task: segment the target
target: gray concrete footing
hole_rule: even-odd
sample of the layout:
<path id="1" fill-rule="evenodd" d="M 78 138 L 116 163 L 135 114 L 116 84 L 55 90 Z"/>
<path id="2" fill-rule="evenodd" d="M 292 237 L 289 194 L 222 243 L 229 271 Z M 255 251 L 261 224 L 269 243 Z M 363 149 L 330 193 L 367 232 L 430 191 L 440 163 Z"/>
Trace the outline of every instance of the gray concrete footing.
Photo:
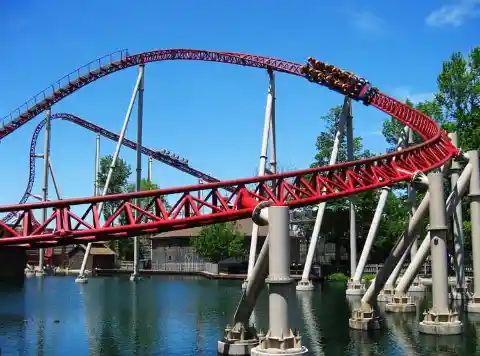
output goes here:
<path id="1" fill-rule="evenodd" d="M 399 313 L 414 313 L 416 310 L 416 305 L 413 300 L 411 296 L 398 296 L 394 295 L 392 299 L 389 303 L 386 304 L 385 310 L 386 312 Z"/>
<path id="2" fill-rule="evenodd" d="M 312 291 L 316 288 L 310 280 L 300 280 L 297 285 L 296 288 L 297 291 Z"/>
<path id="3" fill-rule="evenodd" d="M 251 350 L 258 345 L 258 340 L 255 339 L 251 340 L 234 340 L 230 341 L 226 340 L 221 340 L 217 342 L 217 349 L 218 355 L 227 355 L 244 356 L 251 355 Z"/>
<path id="4" fill-rule="evenodd" d="M 293 356 L 306 355 L 308 354 L 308 350 L 307 348 L 303 346 L 299 349 L 279 350 L 275 349 L 269 350 L 263 350 L 258 348 L 260 347 L 257 346 L 251 350 L 251 355 L 254 356 L 273 356 L 277 355 L 288 356 Z"/>
<path id="5" fill-rule="evenodd" d="M 458 313 L 454 311 L 450 311 L 446 314 L 437 313 L 431 310 L 427 310 L 424 314 L 424 320 L 419 323 L 419 332 L 424 334 L 437 335 L 458 335 L 463 333 L 463 324 L 458 317 Z"/>
<path id="6" fill-rule="evenodd" d="M 79 276 L 75 279 L 75 283 L 80 284 L 84 284 L 88 283 L 88 278 L 85 276 Z"/>
<path id="7" fill-rule="evenodd" d="M 251 356 L 261 356 L 278 355 L 291 356 L 304 355 L 308 354 L 308 349 L 301 345 L 301 337 L 298 331 L 293 332 L 290 328 L 285 335 L 281 335 L 281 337 L 272 337 L 269 332 L 265 335 L 259 333 L 259 343 L 256 347 L 251 350 Z"/>
<path id="8" fill-rule="evenodd" d="M 467 312 L 470 313 L 480 313 L 480 302 L 479 298 L 477 298 L 473 297 L 469 303 L 467 305 Z"/>
<path id="9" fill-rule="evenodd" d="M 417 277 L 412 283 L 408 290 L 408 292 L 418 293 L 422 293 L 426 291 L 426 287 L 425 285 L 421 283 L 420 279 Z"/>
<path id="10" fill-rule="evenodd" d="M 257 333 L 254 327 L 245 328 L 242 324 L 238 324 L 232 328 L 230 325 L 227 325 L 224 331 L 224 339 L 217 341 L 217 349 L 218 355 L 228 355 L 243 356 L 250 355 L 252 349 L 260 343 L 257 337 Z"/>
<path id="11" fill-rule="evenodd" d="M 377 302 L 380 302 L 387 303 L 391 301 L 394 294 L 394 288 L 385 288 L 378 294 L 377 298 Z"/>
<path id="12" fill-rule="evenodd" d="M 364 295 L 366 290 L 365 285 L 365 283 L 361 282 L 356 282 L 352 280 L 349 280 L 347 285 L 346 294 L 348 296 L 362 296 Z"/>
<path id="13" fill-rule="evenodd" d="M 143 278 L 139 275 L 137 274 L 134 274 L 130 275 L 130 276 L 129 280 L 133 282 L 139 281 Z"/>
<path id="14" fill-rule="evenodd" d="M 381 329 L 382 324 L 380 318 L 374 314 L 373 309 L 366 310 L 365 307 L 357 309 L 353 309 L 352 316 L 349 320 L 349 326 L 351 329 L 365 331 L 377 330 Z"/>

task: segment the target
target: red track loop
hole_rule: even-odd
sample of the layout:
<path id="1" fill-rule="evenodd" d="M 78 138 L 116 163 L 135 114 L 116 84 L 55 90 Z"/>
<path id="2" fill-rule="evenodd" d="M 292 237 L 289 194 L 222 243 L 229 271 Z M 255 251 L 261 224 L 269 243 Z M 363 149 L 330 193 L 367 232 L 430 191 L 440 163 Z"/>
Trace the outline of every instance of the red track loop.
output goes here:
<path id="1" fill-rule="evenodd" d="M 0 212 L 19 212 L 18 225 L 21 221 L 24 228 L 22 234 L 0 221 L 0 229 L 5 231 L 7 237 L 0 238 L 0 245 L 21 245 L 27 248 L 75 243 L 83 241 L 101 241 L 131 236 L 138 234 L 172 230 L 224 221 L 236 220 L 250 215 L 258 202 L 268 200 L 276 204 L 298 207 L 335 199 L 409 180 L 416 171 L 427 171 L 441 166 L 458 152 L 434 121 L 422 113 L 380 92 L 374 95 L 371 105 L 395 117 L 427 140 L 419 145 L 397 152 L 369 159 L 280 174 L 207 184 L 134 193 L 7 206 L 0 206 Z M 170 49 L 143 53 L 131 56 L 122 56 L 121 60 L 104 65 L 70 81 L 37 104 L 22 111 L 0 131 L 0 138 L 4 137 L 52 105 L 85 85 L 111 73 L 132 66 L 147 62 L 179 59 L 213 61 L 262 68 L 271 68 L 278 71 L 301 76 L 300 64 L 271 58 L 244 54 L 195 50 Z M 100 201 L 122 201 L 121 205 L 107 221 L 101 223 L 96 206 Z M 54 208 L 53 212 L 44 224 L 33 227 L 33 211 L 43 208 Z M 141 207 L 134 204 L 134 198 L 148 198 L 149 204 Z M 161 201 L 162 196 L 168 197 L 173 206 L 168 210 Z M 119 226 L 114 224 L 122 214 L 126 217 L 127 224 Z M 73 209 L 85 209 L 81 217 L 73 213 Z M 134 218 L 134 210 L 139 211 L 139 217 Z M 202 199 L 198 198 L 198 191 L 202 191 Z M 60 80 L 55 86 L 62 85 Z M 86 204 L 86 208 L 78 207 Z"/>

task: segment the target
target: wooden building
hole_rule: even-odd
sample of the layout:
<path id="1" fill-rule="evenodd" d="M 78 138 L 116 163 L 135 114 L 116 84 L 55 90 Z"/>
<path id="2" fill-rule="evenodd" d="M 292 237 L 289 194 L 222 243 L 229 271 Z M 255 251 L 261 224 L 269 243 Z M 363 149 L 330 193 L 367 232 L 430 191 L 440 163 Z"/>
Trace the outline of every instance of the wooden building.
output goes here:
<path id="1" fill-rule="evenodd" d="M 111 269 L 115 268 L 116 264 L 116 256 L 114 251 L 107 247 L 103 244 L 99 243 L 100 244 L 93 244 L 91 249 L 90 254 L 87 260 L 86 269 L 92 271 L 96 268 L 107 269 Z M 81 266 L 85 253 L 86 245 L 77 245 L 69 252 L 68 257 L 68 268 L 76 270 L 81 268 Z"/>
<path id="2" fill-rule="evenodd" d="M 202 258 L 198 255 L 190 244 L 190 239 L 196 237 L 202 229 L 201 227 L 190 228 L 162 233 L 151 237 L 151 257 L 152 263 L 162 264 L 172 262 L 176 263 L 203 262 Z M 250 245 L 253 222 L 248 218 L 236 222 L 236 226 L 239 232 L 245 235 L 245 244 L 248 250 Z M 292 263 L 300 263 L 300 239 L 292 233 L 291 252 L 291 259 Z M 268 232 L 268 226 L 259 227 L 257 253 L 259 253 Z"/>

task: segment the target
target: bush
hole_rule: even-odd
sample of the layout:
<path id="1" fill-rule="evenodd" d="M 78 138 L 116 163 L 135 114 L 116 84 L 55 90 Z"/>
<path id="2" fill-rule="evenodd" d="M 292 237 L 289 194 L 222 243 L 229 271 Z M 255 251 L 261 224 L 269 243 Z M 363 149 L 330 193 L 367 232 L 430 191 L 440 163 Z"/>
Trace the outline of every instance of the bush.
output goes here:
<path id="1" fill-rule="evenodd" d="M 371 281 L 376 278 L 376 274 L 364 274 L 362 278 L 365 281 Z"/>
<path id="2" fill-rule="evenodd" d="M 329 275 L 326 278 L 327 281 L 336 282 L 347 282 L 349 279 L 350 278 L 346 275 L 342 273 L 333 273 Z"/>

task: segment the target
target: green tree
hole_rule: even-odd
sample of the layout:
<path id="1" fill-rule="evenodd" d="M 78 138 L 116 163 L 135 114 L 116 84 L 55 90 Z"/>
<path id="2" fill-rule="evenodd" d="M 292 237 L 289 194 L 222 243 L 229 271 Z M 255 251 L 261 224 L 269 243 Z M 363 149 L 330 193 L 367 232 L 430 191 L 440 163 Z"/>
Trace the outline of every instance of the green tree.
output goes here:
<path id="1" fill-rule="evenodd" d="M 209 261 L 215 263 L 229 257 L 239 257 L 244 256 L 246 252 L 245 245 L 245 236 L 237 230 L 235 223 L 228 222 L 214 224 L 203 227 L 199 235 L 191 239 L 191 244 L 199 255 Z"/>
<path id="2" fill-rule="evenodd" d="M 125 160 L 118 158 L 114 167 L 107 192 L 108 195 L 113 194 L 123 193 L 127 190 L 128 179 L 131 174 L 131 167 Z M 98 173 L 98 183 L 99 187 L 102 191 L 104 190 L 110 166 L 112 162 L 113 158 L 110 154 L 101 158 L 100 163 L 100 169 Z M 107 220 L 120 205 L 122 201 L 106 201 L 103 206 L 103 216 Z"/>
<path id="3" fill-rule="evenodd" d="M 113 194 L 124 193 L 126 190 L 128 178 L 131 174 L 131 168 L 124 159 L 118 158 L 113 169 L 111 179 L 108 186 L 107 195 Z M 104 191 L 108 173 L 114 156 L 109 155 L 101 158 L 100 163 L 100 169 L 98 173 L 98 185 L 100 190 Z M 106 221 L 119 207 L 122 201 L 106 201 L 103 206 L 102 214 Z M 113 249 L 114 249 L 118 257 L 124 258 L 125 254 L 124 246 L 126 245 L 125 239 L 113 241 L 108 241 L 108 246 Z M 114 225 L 119 220 L 113 222 Z"/>
<path id="4" fill-rule="evenodd" d="M 480 146 L 480 47 L 476 47 L 469 54 L 466 59 L 460 52 L 453 53 L 449 59 L 443 63 L 442 70 L 437 79 L 438 88 L 438 92 L 435 97 L 441 106 L 445 117 L 444 128 L 451 131 L 456 130 L 459 135 L 460 146 L 463 150 L 478 149 Z"/>
<path id="5" fill-rule="evenodd" d="M 134 239 L 122 239 L 117 242 L 118 253 L 122 258 L 128 261 L 132 261 L 134 258 Z M 140 186 L 140 191 L 156 190 L 161 188 L 158 185 L 148 180 L 149 179 L 142 178 Z M 136 204 L 145 210 L 153 213 L 156 206 L 147 206 L 151 201 L 151 197 L 146 198 L 139 198 Z M 125 191 L 128 192 L 136 192 L 136 183 L 127 183 Z M 127 218 L 126 214 L 122 214 L 119 218 L 120 223 L 125 225 L 127 222 Z M 169 209 L 169 206 L 164 196 L 161 197 L 161 198 L 165 205 L 166 209 Z M 142 222 L 146 222 L 150 219 L 144 215 L 141 220 Z M 142 239 L 138 242 L 142 244 Z M 141 259 L 146 256 L 140 256 Z"/>
<path id="6" fill-rule="evenodd" d="M 327 203 L 326 210 L 322 224 L 321 235 L 329 242 L 334 242 L 336 245 L 336 251 L 340 251 L 341 247 L 346 247 L 348 251 L 349 229 L 349 208 L 350 204 L 348 199 L 338 199 Z M 338 126 L 342 113 L 343 104 L 329 110 L 326 115 L 319 118 L 325 123 L 325 130 L 319 134 L 316 140 L 316 154 L 311 167 L 318 167 L 328 165 L 333 147 Z M 374 191 L 368 191 L 349 198 L 355 202 L 356 216 L 356 225 L 357 235 L 361 238 L 366 237 L 375 208 L 378 193 Z M 353 145 L 353 159 L 358 159 L 367 158 L 373 156 L 372 152 L 367 149 L 363 146 L 362 138 L 354 136 Z M 338 154 L 337 158 L 337 162 L 347 161 L 347 148 L 346 135 L 344 134 L 340 142 Z M 313 229 L 313 222 L 299 224 L 299 228 L 303 230 L 305 236 L 310 237 Z M 313 207 L 304 207 L 303 210 L 315 217 L 315 213 L 312 214 L 307 212 Z M 339 267 L 340 259 L 340 255 L 337 253 L 337 270 Z"/>

